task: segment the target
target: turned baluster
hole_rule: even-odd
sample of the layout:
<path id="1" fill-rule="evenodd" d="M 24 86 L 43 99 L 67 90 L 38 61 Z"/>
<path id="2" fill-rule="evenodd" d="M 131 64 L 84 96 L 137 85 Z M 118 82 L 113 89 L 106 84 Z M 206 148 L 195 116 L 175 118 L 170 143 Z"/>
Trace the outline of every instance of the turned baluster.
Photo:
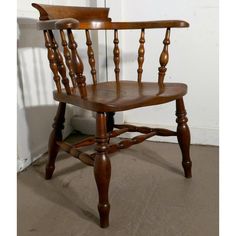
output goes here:
<path id="1" fill-rule="evenodd" d="M 98 208 L 100 216 L 100 226 L 104 228 L 109 226 L 109 216 L 110 206 L 108 198 L 108 191 L 111 173 L 111 166 L 109 158 L 107 155 L 107 136 L 106 121 L 106 117 L 105 113 L 100 112 L 102 113 L 97 113 L 96 122 L 96 152 L 94 164 L 94 173 L 97 186 L 99 195 L 99 201 Z"/>
<path id="2" fill-rule="evenodd" d="M 192 177 L 191 166 L 192 168 L 192 163 L 190 157 L 190 131 L 188 126 L 187 123 L 188 120 L 186 114 L 187 114 L 185 108 L 183 98 L 181 98 L 176 100 L 176 114 L 177 118 L 176 121 L 178 125 L 177 128 L 177 137 L 178 141 L 182 154 L 182 165 L 184 169 L 185 176 L 186 178 L 190 178 Z"/>
<path id="3" fill-rule="evenodd" d="M 73 33 L 72 33 L 71 29 L 69 29 L 67 30 L 69 41 L 69 48 L 71 49 L 71 53 L 72 63 L 74 70 L 77 76 L 77 82 L 80 92 L 81 97 L 83 98 L 87 96 L 86 85 L 85 81 L 87 80 L 83 74 L 83 64 L 81 59 L 77 51 L 77 44 L 74 39 Z"/>
<path id="4" fill-rule="evenodd" d="M 63 47 L 63 51 L 67 67 L 68 67 L 69 73 L 72 83 L 72 84 L 74 88 L 78 87 L 76 85 L 76 74 L 74 72 L 72 63 L 71 56 L 68 46 L 65 35 L 63 30 L 60 30 L 61 42 Z"/>
<path id="5" fill-rule="evenodd" d="M 84 31 L 86 32 L 86 44 L 88 48 L 87 51 L 88 59 L 91 69 L 91 73 L 94 85 L 95 84 L 97 83 L 96 74 L 95 63 L 94 52 L 92 47 L 92 43 L 90 35 L 89 30 Z"/>
<path id="6" fill-rule="evenodd" d="M 118 30 L 116 28 L 114 31 L 114 41 L 113 39 L 114 46 L 113 53 L 114 57 L 113 59 L 115 66 L 114 72 L 115 72 L 116 81 L 118 82 L 119 80 L 119 76 L 120 70 L 119 66 L 120 60 L 120 52 L 118 44 L 119 44 L 118 34 Z"/>
<path id="7" fill-rule="evenodd" d="M 168 46 L 170 43 L 170 28 L 167 28 L 166 31 L 165 38 L 163 42 L 164 45 L 162 53 L 161 53 L 159 61 L 161 66 L 158 68 L 159 72 L 158 77 L 158 83 L 160 87 L 163 87 L 163 83 L 165 75 L 167 69 L 166 66 L 168 62 L 169 59 Z"/>
<path id="8" fill-rule="evenodd" d="M 61 93 L 61 90 L 60 77 L 58 73 L 58 68 L 56 60 L 56 57 L 54 51 L 52 47 L 52 44 L 49 33 L 47 30 L 44 30 L 45 45 L 48 51 L 48 58 L 51 70 L 52 70 L 53 74 L 53 78 L 55 82 L 57 89 L 58 92 Z"/>
<path id="9" fill-rule="evenodd" d="M 143 69 L 142 69 L 144 61 L 145 47 L 144 49 L 145 37 L 145 31 L 143 28 L 141 31 L 141 35 L 139 41 L 140 45 L 138 51 L 138 70 L 137 68 L 138 76 L 138 82 L 141 82 L 142 77 Z"/>
<path id="10" fill-rule="evenodd" d="M 59 72 L 62 78 L 62 82 L 65 88 L 68 95 L 71 95 L 70 85 L 69 84 L 69 80 L 66 76 L 66 70 L 62 56 L 58 48 L 58 45 L 56 41 L 52 31 L 50 30 L 49 29 L 50 38 L 51 36 L 52 47 L 54 51 L 56 58 L 56 60 Z"/>

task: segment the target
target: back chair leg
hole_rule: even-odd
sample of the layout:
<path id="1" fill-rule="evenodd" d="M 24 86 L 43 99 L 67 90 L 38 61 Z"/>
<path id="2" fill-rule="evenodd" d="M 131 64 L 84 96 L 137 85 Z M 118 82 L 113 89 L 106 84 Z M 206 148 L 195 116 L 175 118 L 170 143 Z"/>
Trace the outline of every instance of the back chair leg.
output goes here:
<path id="1" fill-rule="evenodd" d="M 62 129 L 64 128 L 64 124 L 63 126 L 65 120 L 64 115 L 65 115 L 66 103 L 64 103 L 60 102 L 58 107 L 56 116 L 55 116 L 53 125 L 53 129 L 51 133 L 49 138 L 48 149 L 49 157 L 48 162 L 46 166 L 46 170 L 45 179 L 51 179 L 55 168 L 55 162 L 59 149 L 59 147 L 56 142 L 62 140 Z"/>
<path id="2" fill-rule="evenodd" d="M 100 216 L 100 225 L 103 229 L 109 226 L 109 216 L 110 206 L 108 198 L 108 194 L 110 178 L 111 174 L 111 166 L 109 158 L 107 155 L 107 141 L 108 143 L 107 134 L 106 121 L 106 117 L 105 113 L 101 112 L 103 113 L 97 113 L 96 122 L 96 153 L 94 167 L 94 173 L 97 186 L 98 190 L 99 198 L 98 209 Z"/>
<path id="3" fill-rule="evenodd" d="M 191 170 L 192 164 L 190 157 L 189 151 L 190 147 L 190 133 L 189 128 L 187 124 L 188 118 L 187 120 L 186 113 L 187 115 L 185 108 L 183 98 L 181 98 L 176 100 L 176 114 L 177 118 L 176 121 L 178 125 L 177 128 L 177 137 L 178 141 L 182 154 L 182 163 L 186 179 L 187 178 L 191 178 L 192 176 Z"/>

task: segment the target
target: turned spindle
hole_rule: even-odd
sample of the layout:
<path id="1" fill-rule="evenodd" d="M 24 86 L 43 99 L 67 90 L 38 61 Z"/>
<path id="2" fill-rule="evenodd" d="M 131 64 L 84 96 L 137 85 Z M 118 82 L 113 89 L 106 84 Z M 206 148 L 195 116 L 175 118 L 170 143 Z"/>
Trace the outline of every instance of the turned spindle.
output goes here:
<path id="1" fill-rule="evenodd" d="M 48 51 L 48 58 L 51 70 L 52 70 L 53 74 L 53 78 L 57 88 L 58 93 L 61 93 L 61 90 L 60 77 L 58 73 L 58 68 L 56 58 L 55 52 L 54 52 L 52 44 L 49 33 L 47 30 L 44 30 L 45 45 Z"/>
<path id="2" fill-rule="evenodd" d="M 52 31 L 50 30 L 49 29 L 50 38 L 51 36 L 52 48 L 54 49 L 55 57 L 56 55 L 56 60 L 59 72 L 61 76 L 62 80 L 62 82 L 68 95 L 71 95 L 70 85 L 69 84 L 69 80 L 66 76 L 66 70 L 62 55 L 61 54 L 58 48 L 58 45 L 56 41 Z"/>
<path id="3" fill-rule="evenodd" d="M 95 63 L 94 52 L 92 47 L 92 43 L 90 35 L 89 30 L 84 31 L 86 32 L 86 39 L 87 51 L 88 59 L 91 69 L 91 73 L 94 85 L 95 84 L 97 83 L 96 74 Z"/>
<path id="4" fill-rule="evenodd" d="M 165 40 L 164 38 L 163 43 L 164 45 L 163 50 L 160 56 L 159 61 L 161 66 L 158 68 L 159 72 L 158 77 L 158 83 L 160 87 L 163 87 L 163 83 L 165 75 L 167 69 L 166 66 L 168 62 L 169 59 L 168 46 L 170 43 L 170 28 L 168 28 L 166 29 Z"/>
<path id="5" fill-rule="evenodd" d="M 77 51 L 77 43 L 75 42 L 73 34 L 71 29 L 69 29 L 67 30 L 69 41 L 69 48 L 71 49 L 71 53 L 72 63 L 74 70 L 77 76 L 77 82 L 80 92 L 81 97 L 83 98 L 87 96 L 86 85 L 86 79 L 84 75 L 83 76 L 83 71 L 84 69 L 82 61 Z"/>
<path id="6" fill-rule="evenodd" d="M 120 70 L 119 66 L 120 60 L 120 52 L 118 44 L 119 44 L 118 34 L 118 30 L 116 28 L 114 31 L 114 41 L 113 39 L 114 46 L 113 53 L 114 57 L 113 59 L 115 66 L 114 73 L 115 71 L 115 76 L 117 83 L 119 80 L 119 76 Z"/>
<path id="7" fill-rule="evenodd" d="M 61 42 L 63 47 L 63 51 L 67 67 L 69 71 L 69 73 L 72 83 L 72 84 L 74 88 L 78 87 L 76 85 L 76 74 L 74 72 L 72 62 L 71 56 L 68 46 L 66 39 L 65 34 L 63 30 L 60 30 Z"/>
<path id="8" fill-rule="evenodd" d="M 138 51 L 138 70 L 137 68 L 138 76 L 138 82 L 141 82 L 142 77 L 143 69 L 142 69 L 144 61 L 145 47 L 144 49 L 145 37 L 145 31 L 143 28 L 141 31 L 141 35 L 139 41 L 140 45 Z"/>

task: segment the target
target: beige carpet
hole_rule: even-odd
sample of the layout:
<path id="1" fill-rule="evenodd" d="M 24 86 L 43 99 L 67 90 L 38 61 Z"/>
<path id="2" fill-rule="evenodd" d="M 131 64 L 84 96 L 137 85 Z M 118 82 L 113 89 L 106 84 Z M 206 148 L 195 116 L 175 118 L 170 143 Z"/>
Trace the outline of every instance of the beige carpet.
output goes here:
<path id="1" fill-rule="evenodd" d="M 206 146 L 191 146 L 191 155 L 193 163 L 193 179 L 187 179 L 183 177 L 179 147 L 175 144 L 146 142 L 117 153 L 111 156 L 112 170 L 112 176 L 110 186 L 110 201 L 111 205 L 110 220 L 110 227 L 102 230 L 98 225 L 97 198 L 97 191 L 93 175 L 93 169 L 64 153 L 60 153 L 56 165 L 56 170 L 52 180 L 44 181 L 45 156 L 39 160 L 26 170 L 18 175 L 18 236 L 100 236 L 214 236 L 218 236 L 218 148 Z"/>

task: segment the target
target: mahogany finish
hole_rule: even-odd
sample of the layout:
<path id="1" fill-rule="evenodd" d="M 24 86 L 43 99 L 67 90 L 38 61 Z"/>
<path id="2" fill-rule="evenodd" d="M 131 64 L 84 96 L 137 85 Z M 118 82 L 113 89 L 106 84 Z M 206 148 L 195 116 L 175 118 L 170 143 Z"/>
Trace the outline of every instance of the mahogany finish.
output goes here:
<path id="1" fill-rule="evenodd" d="M 72 82 L 73 87 L 76 88 L 76 75 L 73 68 L 72 60 L 70 50 L 69 50 L 65 35 L 64 31 L 62 30 L 60 30 L 61 41 L 62 47 L 63 45 L 63 50 L 64 56 L 68 70 L 69 70 L 69 74 Z"/>
<path id="2" fill-rule="evenodd" d="M 189 128 L 187 124 L 188 118 L 187 120 L 186 113 L 187 115 L 185 108 L 183 98 L 181 98 L 176 100 L 176 115 L 177 117 L 176 122 L 178 123 L 177 132 L 177 136 L 180 148 L 181 148 L 183 160 L 182 158 L 182 163 L 184 170 L 186 179 L 187 178 L 191 178 L 192 176 L 191 170 L 192 164 L 191 160 L 190 159 L 190 155 L 189 151 L 190 147 L 190 133 Z"/>
<path id="3" fill-rule="evenodd" d="M 158 83 L 160 87 L 163 87 L 163 83 L 165 74 L 167 69 L 166 66 L 169 60 L 168 47 L 168 46 L 170 43 L 170 28 L 167 28 L 165 38 L 163 42 L 164 46 L 163 50 L 160 56 L 159 62 L 160 62 L 161 67 L 158 68 L 159 72 L 158 76 Z"/>
<path id="4" fill-rule="evenodd" d="M 108 154 L 136 145 L 153 136 L 176 136 L 182 153 L 182 161 L 185 177 L 189 179 L 192 175 L 191 170 L 192 164 L 189 151 L 190 145 L 190 133 L 187 122 L 186 112 L 183 99 L 187 92 L 187 85 L 182 83 L 166 83 L 164 80 L 169 59 L 168 47 L 170 43 L 170 28 L 181 28 L 190 26 L 187 22 L 179 20 L 136 22 L 112 22 L 108 16 L 109 8 L 98 8 L 63 6 L 36 4 L 32 4 L 40 13 L 38 29 L 43 31 L 49 62 L 56 88 L 53 94 L 55 100 L 59 102 L 58 110 L 54 120 L 53 129 L 49 139 L 49 159 L 46 168 L 46 180 L 51 178 L 55 168 L 55 160 L 60 148 L 87 165 L 93 166 L 98 192 L 98 209 L 100 217 L 100 226 L 104 228 L 109 226 L 109 215 L 110 209 L 109 196 L 109 186 L 111 174 L 111 164 Z M 139 127 L 128 124 L 115 124 L 114 119 L 115 112 L 154 105 L 164 104 L 172 101 L 176 101 L 177 131 L 160 128 Z M 96 112 L 96 135 L 84 139 L 76 144 L 72 145 L 63 140 L 62 133 L 66 104 L 70 104 Z M 90 34 L 90 30 L 114 30 L 114 45 L 113 54 L 115 81 L 98 83 L 95 57 L 92 40 Z M 145 50 L 145 30 L 153 28 L 166 28 L 163 49 L 159 58 L 160 66 L 154 77 L 159 77 L 157 82 L 142 82 Z M 120 65 L 119 30 L 137 30 L 141 31 L 138 41 L 139 45 L 137 49 L 137 77 L 135 82 L 131 77 L 129 81 L 123 81 L 120 72 Z M 87 58 L 90 69 L 93 84 L 86 84 L 86 80 L 83 63 L 85 59 L 79 55 L 79 47 L 74 36 L 74 30 L 84 30 L 86 38 L 84 43 L 87 47 Z M 130 139 L 124 139 L 117 143 L 113 143 L 113 138 L 127 132 L 136 132 L 140 134 Z M 95 152 L 91 154 L 83 152 L 80 148 L 96 144 Z M 58 31 L 59 41 L 54 36 L 54 31 Z M 62 45 L 62 52 L 58 45 Z M 66 77 L 68 73 L 70 80 Z"/>
<path id="5" fill-rule="evenodd" d="M 44 21 L 45 20 L 60 19 L 69 18 L 73 18 L 78 20 L 87 21 L 91 20 L 92 21 L 96 20 L 97 21 L 111 20 L 112 19 L 108 18 L 109 8 L 101 8 L 81 7 L 69 6 L 49 5 L 32 3 L 32 6 L 36 8 L 39 12 L 40 13 L 40 17 L 39 19 Z"/>
<path id="6" fill-rule="evenodd" d="M 62 129 L 64 128 L 64 124 L 63 126 L 65 120 L 64 115 L 65 115 L 66 103 L 64 103 L 60 102 L 58 108 L 57 113 L 54 119 L 53 129 L 50 135 L 49 140 L 48 148 L 49 158 L 48 162 L 46 166 L 46 171 L 45 178 L 47 179 L 51 179 L 52 176 L 55 168 L 55 163 L 56 157 L 58 153 L 59 149 L 59 145 L 57 143 L 58 141 L 62 141 Z"/>
<path id="7" fill-rule="evenodd" d="M 45 46 L 48 50 L 48 58 L 51 70 L 52 70 L 54 76 L 53 77 L 54 81 L 56 85 L 57 89 L 58 92 L 61 93 L 61 88 L 60 77 L 58 73 L 58 66 L 57 66 L 55 53 L 52 47 L 52 42 L 50 38 L 49 32 L 45 30 L 44 29 Z"/>
<path id="8" fill-rule="evenodd" d="M 142 68 L 144 61 L 144 56 L 145 50 L 144 46 L 145 40 L 145 32 L 143 28 L 141 31 L 141 35 L 139 41 L 140 45 L 138 51 L 138 70 L 137 68 L 138 76 L 138 82 L 141 82 L 143 69 Z"/>
<path id="9" fill-rule="evenodd" d="M 86 32 L 86 41 L 87 39 L 86 43 L 88 47 L 87 53 L 88 57 L 88 59 L 91 69 L 91 73 L 93 81 L 94 85 L 95 84 L 97 83 L 96 74 L 95 63 L 94 52 L 92 46 L 92 42 L 90 36 L 90 34 L 88 30 L 84 31 Z"/>
<path id="10" fill-rule="evenodd" d="M 163 28 L 182 28 L 189 27 L 189 24 L 187 22 L 178 20 L 162 21 L 156 21 L 134 22 L 120 22 L 98 21 L 79 21 L 75 19 L 71 18 L 66 18 L 68 19 L 60 20 L 52 20 L 39 22 L 37 25 L 39 30 L 48 29 L 66 29 L 70 28 L 71 29 L 84 30 L 88 29 L 89 30 L 112 30 L 119 29 L 125 30 L 142 29 Z"/>
<path id="11" fill-rule="evenodd" d="M 114 31 L 114 41 L 113 39 L 114 47 L 113 53 L 114 55 L 114 60 L 113 58 L 115 66 L 114 73 L 115 71 L 116 82 L 119 82 L 119 76 L 120 70 L 119 66 L 120 60 L 120 52 L 118 44 L 119 44 L 118 34 L 118 30 L 116 28 Z"/>
<path id="12" fill-rule="evenodd" d="M 67 31 L 69 42 L 69 48 L 71 49 L 72 67 L 73 68 L 76 75 L 76 82 L 77 82 L 81 97 L 82 98 L 86 97 L 87 96 L 86 87 L 86 79 L 83 73 L 84 68 L 83 63 L 78 53 L 77 48 L 77 44 L 75 40 L 72 32 L 71 29 L 68 29 Z"/>
<path id="13" fill-rule="evenodd" d="M 187 93 L 187 85 L 180 83 L 165 83 L 165 88 L 163 91 L 157 82 L 144 82 L 138 83 L 134 81 L 121 81 L 118 83 L 114 82 L 110 82 L 98 83 L 95 85 L 87 85 L 86 87 L 87 95 L 85 100 L 80 95 L 80 91 L 77 89 L 73 89 L 71 96 L 67 95 L 65 90 L 63 89 L 61 93 L 54 91 L 53 94 L 55 101 L 62 101 L 68 103 L 87 109 L 97 112 L 101 111 L 108 112 L 113 112 L 122 111 L 135 108 L 147 106 L 160 104 L 172 101 L 182 97 Z"/>
<path id="14" fill-rule="evenodd" d="M 98 209 L 100 216 L 100 226 L 104 228 L 109 226 L 109 216 L 110 206 L 108 198 L 108 189 L 110 180 L 111 172 L 111 166 L 109 158 L 107 155 L 107 144 L 108 142 L 106 124 L 106 117 L 105 113 L 100 112 L 102 113 L 97 113 L 96 121 L 96 152 L 94 166 L 94 173 L 99 195 L 99 200 Z"/>

